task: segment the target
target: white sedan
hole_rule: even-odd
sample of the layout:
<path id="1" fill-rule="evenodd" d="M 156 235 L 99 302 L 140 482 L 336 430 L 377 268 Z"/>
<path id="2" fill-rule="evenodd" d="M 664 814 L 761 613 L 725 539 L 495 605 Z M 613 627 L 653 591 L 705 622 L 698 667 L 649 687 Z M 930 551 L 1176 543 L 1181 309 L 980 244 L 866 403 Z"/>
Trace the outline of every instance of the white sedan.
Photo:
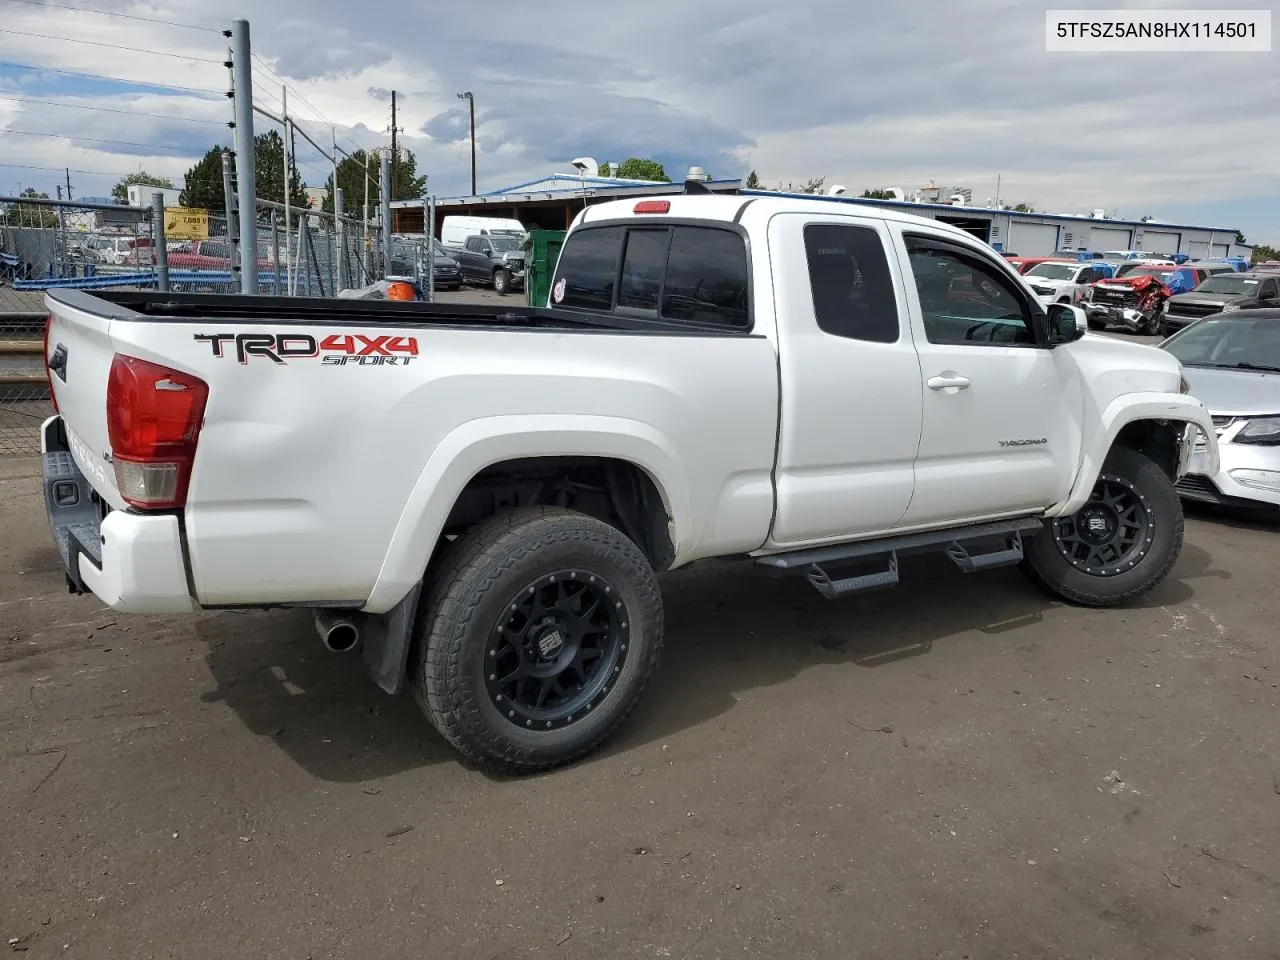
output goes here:
<path id="1" fill-rule="evenodd" d="M 1191 395 L 1200 400 L 1211 412 L 1218 437 L 1220 464 L 1216 474 L 1203 466 L 1199 446 L 1192 451 L 1187 474 L 1176 485 L 1182 497 L 1220 505 L 1267 509 L 1280 516 L 1280 309 L 1259 309 L 1210 316 L 1184 328 L 1159 345 L 1181 362 Z"/>
<path id="2" fill-rule="evenodd" d="M 1048 261 L 1036 265 L 1024 275 L 1023 279 L 1032 289 L 1042 304 L 1062 303 L 1077 305 L 1085 300 L 1086 292 L 1091 284 L 1110 275 L 1109 271 L 1088 262 L 1056 262 Z"/>

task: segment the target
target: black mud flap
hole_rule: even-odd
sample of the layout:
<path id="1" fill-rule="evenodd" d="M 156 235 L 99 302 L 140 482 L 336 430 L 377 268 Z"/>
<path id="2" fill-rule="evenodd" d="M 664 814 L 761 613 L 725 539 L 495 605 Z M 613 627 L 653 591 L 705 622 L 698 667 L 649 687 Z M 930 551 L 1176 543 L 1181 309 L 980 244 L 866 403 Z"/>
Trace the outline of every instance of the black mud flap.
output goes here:
<path id="1" fill-rule="evenodd" d="M 367 674 L 382 690 L 391 695 L 399 694 L 404 688 L 407 671 L 407 663 L 422 586 L 419 580 L 393 609 L 383 615 L 361 615 L 362 664 Z"/>

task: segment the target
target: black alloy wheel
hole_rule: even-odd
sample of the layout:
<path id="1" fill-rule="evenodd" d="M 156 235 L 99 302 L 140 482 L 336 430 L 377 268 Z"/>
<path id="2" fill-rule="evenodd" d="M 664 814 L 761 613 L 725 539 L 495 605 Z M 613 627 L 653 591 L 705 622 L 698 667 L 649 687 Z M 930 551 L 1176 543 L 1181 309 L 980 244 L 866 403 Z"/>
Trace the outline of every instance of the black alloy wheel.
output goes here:
<path id="1" fill-rule="evenodd" d="M 543 576 L 517 592 L 508 602 L 493 632 L 485 659 L 486 689 L 493 704 L 512 724 L 538 730 L 557 729 L 582 721 L 607 695 L 614 679 L 624 666 L 628 651 L 629 615 L 618 589 L 599 575 L 566 569 Z"/>
<path id="2" fill-rule="evenodd" d="M 1135 567 L 1149 551 L 1154 537 L 1148 499 L 1132 482 L 1113 474 L 1100 476 L 1088 501 L 1075 515 L 1056 520 L 1053 531 L 1056 544 L 1065 559 L 1075 568 L 1093 576 L 1105 577 L 1119 574 Z"/>

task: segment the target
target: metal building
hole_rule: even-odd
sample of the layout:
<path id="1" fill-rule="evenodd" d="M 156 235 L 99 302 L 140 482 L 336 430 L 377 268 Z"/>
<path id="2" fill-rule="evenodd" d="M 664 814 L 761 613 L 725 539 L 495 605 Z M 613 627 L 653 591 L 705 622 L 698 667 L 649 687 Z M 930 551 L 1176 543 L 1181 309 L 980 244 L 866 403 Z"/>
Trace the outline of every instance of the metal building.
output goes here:
<path id="1" fill-rule="evenodd" d="M 566 230 L 578 212 L 586 206 L 620 198 L 677 194 L 684 191 L 684 182 L 669 183 L 567 174 L 554 174 L 474 196 L 438 198 L 436 202 L 437 236 L 442 218 L 452 215 L 490 216 L 520 220 L 528 229 Z M 391 217 L 393 232 L 405 234 L 425 234 L 424 201 L 419 200 L 392 201 Z M 741 188 L 741 180 L 709 180 L 702 185 L 714 192 L 734 193 Z"/>
<path id="2" fill-rule="evenodd" d="M 1099 214 L 1088 216 L 1030 212 L 941 203 L 920 203 L 903 200 L 873 200 L 843 196 L 828 198 L 835 201 L 888 207 L 959 226 L 1001 251 L 1022 256 L 1044 256 L 1065 251 L 1089 250 L 1094 251 L 1144 250 L 1160 254 L 1184 253 L 1193 258 L 1237 256 L 1249 257 L 1253 249 L 1249 246 L 1235 243 L 1237 228 L 1104 218 Z M 744 191 L 743 194 L 770 195 L 768 191 Z"/>
<path id="3" fill-rule="evenodd" d="M 959 226 L 1003 252 L 1025 256 L 1045 256 L 1064 251 L 1144 250 L 1162 254 L 1184 253 L 1191 257 L 1251 256 L 1252 247 L 1235 243 L 1237 228 L 1103 218 L 1100 212 L 1087 216 L 1015 211 L 957 204 L 866 199 L 842 194 L 822 197 L 834 202 L 885 206 Z M 453 214 L 519 219 L 528 228 L 564 230 L 584 206 L 620 198 L 681 193 L 684 182 L 666 183 L 557 173 L 474 196 L 437 198 L 437 235 L 442 218 Z M 425 230 L 425 207 L 422 199 L 392 202 L 393 233 L 424 234 Z M 714 192 L 767 196 L 779 195 L 774 191 L 747 190 L 736 180 L 709 180 L 702 185 Z M 794 194 L 812 200 L 814 195 Z"/>

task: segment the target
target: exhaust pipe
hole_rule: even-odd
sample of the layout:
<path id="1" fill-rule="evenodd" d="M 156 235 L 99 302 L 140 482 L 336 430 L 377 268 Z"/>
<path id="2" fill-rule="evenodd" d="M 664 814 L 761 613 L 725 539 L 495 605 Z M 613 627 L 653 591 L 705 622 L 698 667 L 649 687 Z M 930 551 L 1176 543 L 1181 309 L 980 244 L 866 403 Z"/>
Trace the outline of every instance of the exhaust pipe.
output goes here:
<path id="1" fill-rule="evenodd" d="M 322 610 L 315 613 L 316 628 L 326 648 L 332 652 L 346 652 L 352 650 L 358 643 L 360 636 L 359 628 L 352 619 Z"/>

